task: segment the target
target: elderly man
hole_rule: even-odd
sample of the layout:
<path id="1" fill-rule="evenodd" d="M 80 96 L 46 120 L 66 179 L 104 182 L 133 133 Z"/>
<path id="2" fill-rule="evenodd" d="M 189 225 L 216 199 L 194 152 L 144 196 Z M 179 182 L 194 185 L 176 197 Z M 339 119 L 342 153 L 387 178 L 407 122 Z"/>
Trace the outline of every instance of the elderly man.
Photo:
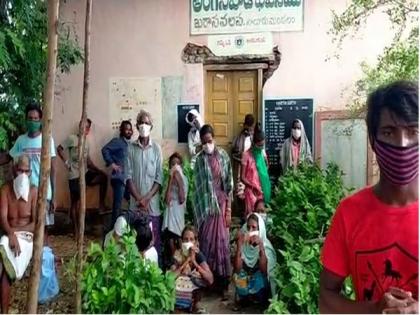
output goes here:
<path id="1" fill-rule="evenodd" d="M 31 260 L 33 247 L 33 235 L 35 224 L 35 217 L 37 193 L 36 187 L 30 185 L 31 167 L 30 158 L 26 155 L 20 155 L 14 166 L 14 180 L 7 183 L 1 188 L 0 202 L 1 226 L 4 234 L 0 239 L 0 253 L 2 265 L 1 280 L 1 309 L 2 313 L 8 313 L 10 286 L 12 280 L 21 279 Z"/>
<path id="2" fill-rule="evenodd" d="M 151 116 L 148 112 L 141 110 L 137 117 L 136 126 L 139 132 L 139 138 L 128 146 L 127 156 L 124 168 L 126 171 L 126 184 L 131 194 L 130 203 L 130 210 L 135 211 L 139 210 L 147 213 L 152 221 L 154 244 L 159 256 L 159 262 L 161 265 L 161 240 L 160 236 L 161 226 L 161 214 L 159 206 L 159 190 L 162 183 L 163 176 L 162 167 L 162 154 L 160 145 L 151 139 L 150 134 L 153 126 Z"/>

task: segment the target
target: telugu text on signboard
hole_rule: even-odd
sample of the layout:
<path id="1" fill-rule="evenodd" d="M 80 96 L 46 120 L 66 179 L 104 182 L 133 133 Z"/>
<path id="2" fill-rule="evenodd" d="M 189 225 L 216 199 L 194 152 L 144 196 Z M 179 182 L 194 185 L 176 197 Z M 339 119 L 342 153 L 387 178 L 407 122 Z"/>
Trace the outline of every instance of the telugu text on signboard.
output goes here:
<path id="1" fill-rule="evenodd" d="M 250 32 L 265 32 L 270 31 L 274 32 L 289 31 L 303 31 L 303 0 L 191 0 L 191 35 L 206 34 L 245 33 Z"/>

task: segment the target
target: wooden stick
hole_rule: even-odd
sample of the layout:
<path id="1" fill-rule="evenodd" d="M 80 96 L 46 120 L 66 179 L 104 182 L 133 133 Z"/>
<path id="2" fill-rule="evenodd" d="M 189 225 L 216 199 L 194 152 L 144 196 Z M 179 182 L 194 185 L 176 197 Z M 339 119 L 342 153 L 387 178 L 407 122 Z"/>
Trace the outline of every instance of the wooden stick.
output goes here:
<path id="1" fill-rule="evenodd" d="M 59 12 L 59 0 L 48 0 L 48 52 L 47 75 L 47 83 L 45 88 L 43 109 L 42 132 L 41 169 L 40 175 L 41 179 L 37 200 L 36 223 L 35 227 L 33 253 L 33 263 L 29 281 L 27 301 L 27 313 L 37 313 L 38 299 L 38 294 L 44 238 L 45 219 L 45 215 L 47 203 L 47 195 L 50 179 L 51 157 L 50 148 L 51 144 L 52 112 L 54 101 L 55 82 L 57 59 L 57 49 L 58 35 L 57 28 Z"/>
<path id="2" fill-rule="evenodd" d="M 82 314 L 81 288 L 83 257 L 83 248 L 85 224 L 86 202 L 86 194 L 85 173 L 86 159 L 84 153 L 86 149 L 86 136 L 85 132 L 87 121 L 87 109 L 88 97 L 89 81 L 90 67 L 89 63 L 90 59 L 90 36 L 92 7 L 92 0 L 87 0 L 86 5 L 85 34 L 85 43 L 84 50 L 85 54 L 84 63 L 84 74 L 83 95 L 81 120 L 79 126 L 79 141 L 78 145 L 79 159 L 79 178 L 80 198 L 79 221 L 79 227 L 77 239 L 77 246 L 78 248 L 76 264 L 76 313 Z"/>

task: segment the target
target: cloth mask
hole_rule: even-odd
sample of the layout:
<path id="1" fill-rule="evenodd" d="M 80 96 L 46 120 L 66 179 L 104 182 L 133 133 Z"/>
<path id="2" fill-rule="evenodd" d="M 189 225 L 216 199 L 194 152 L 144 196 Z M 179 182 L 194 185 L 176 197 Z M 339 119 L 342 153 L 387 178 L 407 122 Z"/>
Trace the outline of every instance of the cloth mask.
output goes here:
<path id="1" fill-rule="evenodd" d="M 28 175 L 24 173 L 20 173 L 13 181 L 13 186 L 16 198 L 18 199 L 22 198 L 25 202 L 28 202 L 29 195 L 30 189 L 30 183 Z"/>
<path id="2" fill-rule="evenodd" d="M 41 121 L 37 121 L 27 120 L 26 123 L 27 130 L 29 133 L 33 133 L 39 131 L 41 128 Z"/>
<path id="3" fill-rule="evenodd" d="M 140 124 L 138 127 L 140 137 L 145 138 L 149 137 L 151 129 L 151 126 L 147 124 Z"/>
<path id="4" fill-rule="evenodd" d="M 182 245 L 182 253 L 184 256 L 188 256 L 189 254 L 189 250 L 195 245 L 191 242 L 183 242 Z"/>
<path id="5" fill-rule="evenodd" d="M 214 143 L 205 143 L 207 144 L 203 145 L 203 149 L 205 153 L 210 154 L 212 154 L 214 151 L 215 147 Z"/>
<path id="6" fill-rule="evenodd" d="M 244 141 L 244 152 L 248 151 L 251 147 L 252 145 L 251 141 L 251 137 L 249 136 L 247 136 Z"/>
<path id="7" fill-rule="evenodd" d="M 383 142 L 379 140 L 375 140 L 374 145 L 374 149 L 381 174 L 385 176 L 390 182 L 397 186 L 403 186 L 412 182 L 418 175 L 418 143 L 407 147 L 396 146 Z"/>
<path id="8" fill-rule="evenodd" d="M 292 129 L 292 135 L 295 140 L 297 140 L 301 138 L 301 129 Z"/>

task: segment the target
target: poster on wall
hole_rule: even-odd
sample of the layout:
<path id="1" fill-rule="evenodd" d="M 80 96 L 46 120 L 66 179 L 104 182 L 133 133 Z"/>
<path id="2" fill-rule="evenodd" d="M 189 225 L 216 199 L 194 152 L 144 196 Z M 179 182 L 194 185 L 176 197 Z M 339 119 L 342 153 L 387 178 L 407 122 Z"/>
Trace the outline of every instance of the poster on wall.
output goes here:
<path id="1" fill-rule="evenodd" d="M 266 149 L 270 165 L 270 169 L 274 176 L 278 176 L 281 169 L 280 162 L 280 151 L 284 140 L 290 137 L 293 120 L 300 119 L 304 126 L 312 151 L 313 153 L 313 99 L 268 99 L 264 101 L 264 107 L 263 111 L 264 115 L 264 128 L 266 135 Z"/>
<path id="2" fill-rule="evenodd" d="M 303 31 L 303 12 L 304 4 L 303 0 L 240 0 L 236 1 L 226 0 L 190 0 L 190 31 L 191 35 L 237 33 L 264 32 Z"/>
<path id="3" fill-rule="evenodd" d="M 178 143 L 188 143 L 188 131 L 189 133 L 191 127 L 186 121 L 186 116 L 189 111 L 193 109 L 196 109 L 199 113 L 199 104 L 178 104 L 177 109 L 178 132 Z"/>
<path id="4" fill-rule="evenodd" d="M 109 83 L 109 98 L 110 104 L 109 108 L 110 112 L 111 126 L 112 130 L 118 130 L 122 120 L 129 120 L 132 122 L 134 131 L 137 133 L 135 126 L 137 115 L 143 109 L 151 114 L 153 121 L 153 128 L 151 132 L 151 137 L 158 139 L 162 139 L 162 116 L 161 93 L 161 78 L 152 77 L 148 78 L 110 78 Z M 133 138 L 137 137 L 136 133 Z"/>

